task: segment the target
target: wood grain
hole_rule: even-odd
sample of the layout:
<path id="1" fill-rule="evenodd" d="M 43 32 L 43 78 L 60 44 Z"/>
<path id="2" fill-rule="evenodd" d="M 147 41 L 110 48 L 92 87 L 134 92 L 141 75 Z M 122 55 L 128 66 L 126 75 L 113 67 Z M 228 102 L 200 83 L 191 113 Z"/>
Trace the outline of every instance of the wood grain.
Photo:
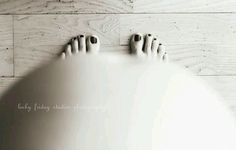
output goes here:
<path id="1" fill-rule="evenodd" d="M 0 0 L 0 14 L 62 14 L 83 13 L 127 13 L 132 11 L 133 9 L 133 1 L 131 0 L 78 0 Z"/>
<path id="2" fill-rule="evenodd" d="M 167 45 L 166 48 L 169 55 L 171 61 L 185 67 L 189 70 L 198 75 L 235 75 L 236 73 L 236 59 L 235 61 L 236 55 L 236 45 L 225 45 L 205 44 L 183 44 L 178 45 Z"/>
<path id="3" fill-rule="evenodd" d="M 155 35 L 159 38 L 161 42 L 167 45 L 167 50 L 170 55 L 172 61 L 182 65 L 188 68 L 195 73 L 199 75 L 236 75 L 236 59 L 235 61 L 236 53 L 236 15 L 234 14 L 172 14 L 140 14 L 138 15 L 121 15 L 120 19 L 121 23 L 121 30 L 120 37 L 121 45 L 128 45 L 129 41 L 131 35 L 138 32 L 145 33 L 151 33 Z"/>
<path id="4" fill-rule="evenodd" d="M 68 43 L 71 38 L 76 36 L 80 34 L 85 34 L 89 35 L 94 34 L 98 35 L 102 43 L 102 47 L 119 45 L 119 17 L 116 15 L 31 15 L 21 16 L 14 16 L 14 47 L 15 51 L 14 55 L 15 59 L 15 76 L 21 76 L 39 65 L 50 60 L 54 57 L 61 52 L 65 44 Z"/>
<path id="5" fill-rule="evenodd" d="M 128 43 L 130 35 L 135 32 L 148 33 L 152 33 L 156 35 L 164 42 L 170 44 L 231 44 L 235 44 L 236 38 L 236 14 L 141 14 L 137 15 L 133 14 L 124 15 L 120 15 L 121 25 L 121 44 L 123 45 Z"/>
<path id="6" fill-rule="evenodd" d="M 12 16 L 0 16 L 0 76 L 13 76 L 13 25 Z"/>
<path id="7" fill-rule="evenodd" d="M 219 0 L 167 0 L 136 0 L 134 4 L 134 12 L 137 13 L 166 13 L 170 12 L 174 13 L 183 12 L 183 13 L 190 12 L 235 12 L 236 5 L 236 1 L 234 0 L 223 0 L 225 1 Z"/>
<path id="8" fill-rule="evenodd" d="M 63 14 L 94 13 L 177 13 L 182 13 L 205 12 L 235 12 L 236 2 L 235 0 L 196 0 L 192 1 L 186 0 L 170 0 L 166 1 L 160 0 L 101 0 L 42 0 L 35 1 L 31 0 L 0 0 L 0 14 Z"/>

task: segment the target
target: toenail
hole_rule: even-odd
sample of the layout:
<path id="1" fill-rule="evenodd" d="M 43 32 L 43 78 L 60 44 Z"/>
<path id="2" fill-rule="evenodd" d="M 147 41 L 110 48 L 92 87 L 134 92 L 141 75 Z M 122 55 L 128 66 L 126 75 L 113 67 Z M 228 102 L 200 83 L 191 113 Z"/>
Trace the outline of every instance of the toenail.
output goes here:
<path id="1" fill-rule="evenodd" d="M 92 44 L 96 44 L 97 42 L 97 38 L 96 38 L 92 36 L 90 39 L 90 40 Z"/>
<path id="2" fill-rule="evenodd" d="M 134 40 L 136 41 L 140 41 L 141 40 L 141 36 L 139 35 L 135 35 Z"/>
<path id="3" fill-rule="evenodd" d="M 148 36 L 151 36 L 151 34 L 148 34 Z"/>
<path id="4" fill-rule="evenodd" d="M 85 35 L 80 35 L 81 38 L 85 37 L 83 36 Z"/>

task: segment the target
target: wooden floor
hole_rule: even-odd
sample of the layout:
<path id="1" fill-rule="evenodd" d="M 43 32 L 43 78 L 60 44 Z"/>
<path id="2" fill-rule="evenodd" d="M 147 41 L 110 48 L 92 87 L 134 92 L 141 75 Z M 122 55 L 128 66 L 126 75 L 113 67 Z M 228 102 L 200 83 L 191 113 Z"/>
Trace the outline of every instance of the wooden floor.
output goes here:
<path id="1" fill-rule="evenodd" d="M 54 59 L 71 37 L 75 36 L 82 33 L 91 34 L 97 34 L 100 38 L 102 42 L 102 52 L 121 53 L 125 53 L 129 50 L 127 46 L 130 35 L 135 32 L 150 33 L 156 34 L 166 46 L 171 60 L 185 67 L 208 82 L 224 97 L 226 102 L 236 114 L 236 1 L 234 0 L 173 0 L 42 0 L 38 1 L 26 0 L 0 0 L 0 93 L 2 93 L 13 83 L 23 76 L 29 71 L 50 60 Z"/>

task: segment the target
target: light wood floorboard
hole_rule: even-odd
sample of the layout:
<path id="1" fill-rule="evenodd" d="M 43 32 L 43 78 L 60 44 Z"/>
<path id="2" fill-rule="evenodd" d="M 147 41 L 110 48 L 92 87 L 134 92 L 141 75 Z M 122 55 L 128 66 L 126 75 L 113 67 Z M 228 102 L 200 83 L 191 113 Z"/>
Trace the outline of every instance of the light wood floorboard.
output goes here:
<path id="1" fill-rule="evenodd" d="M 169 1 L 163 0 L 73 0 L 75 1 L 67 0 L 38 0 L 34 1 L 30 0 L 0 0 L 0 14 L 70 14 L 87 13 L 85 14 L 92 13 L 125 13 L 192 13 L 211 12 L 209 13 L 216 12 L 221 12 L 225 13 L 226 12 L 230 13 L 235 12 L 236 2 L 235 0 L 190 0 L 192 1 L 186 0 L 167 0 Z"/>
<path id="2" fill-rule="evenodd" d="M 12 16 L 0 16 L 0 76 L 13 76 L 13 25 Z"/>
<path id="3" fill-rule="evenodd" d="M 167 50 L 171 57 L 172 61 L 176 62 L 188 68 L 198 75 L 236 75 L 236 50 L 236 15 L 234 14 L 172 14 L 141 14 L 137 15 L 133 14 L 127 15 L 121 15 L 120 20 L 120 39 L 121 45 L 128 45 L 130 37 L 133 33 L 152 33 L 158 37 L 161 42 L 167 45 Z"/>
<path id="4" fill-rule="evenodd" d="M 133 8 L 133 0 L 0 0 L 0 14 L 62 14 L 83 13 L 125 13 L 132 12 Z"/>
<path id="5" fill-rule="evenodd" d="M 186 0 L 135 0 L 134 5 L 134 12 L 137 13 L 191 13 L 195 12 L 199 13 L 204 12 L 235 12 L 236 5 L 236 1 L 234 0 Z"/>
<path id="6" fill-rule="evenodd" d="M 14 16 L 14 32 L 15 68 L 15 76 L 21 76 L 30 70 L 47 61 L 52 59 L 63 50 L 64 45 L 69 42 L 71 38 L 76 36 L 80 34 L 85 34 L 89 35 L 94 34 L 98 35 L 102 43 L 102 48 L 109 46 L 118 46 L 120 41 L 119 40 L 119 17 L 116 15 L 33 15 L 21 16 Z"/>

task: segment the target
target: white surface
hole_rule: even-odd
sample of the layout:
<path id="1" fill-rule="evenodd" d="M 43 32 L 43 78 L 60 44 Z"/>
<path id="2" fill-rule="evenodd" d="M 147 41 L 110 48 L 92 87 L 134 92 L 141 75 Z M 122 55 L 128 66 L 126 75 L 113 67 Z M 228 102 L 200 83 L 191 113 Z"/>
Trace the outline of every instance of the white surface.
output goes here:
<path id="1" fill-rule="evenodd" d="M 68 60 L 55 63 L 50 66 L 35 72 L 16 85 L 0 102 L 0 117 L 1 121 L 0 134 L 3 137 L 4 149 L 12 150 L 16 148 L 28 150 L 33 149 L 37 150 L 42 149 L 58 150 L 63 149 L 106 150 L 113 149 L 118 150 L 122 149 L 127 150 L 144 150 L 148 149 L 159 150 L 174 150 L 178 149 L 187 150 L 191 149 L 195 150 L 235 150 L 236 146 L 235 140 L 236 136 L 235 122 L 226 106 L 224 106 L 218 95 L 199 79 L 179 68 L 171 64 L 167 65 L 153 62 L 137 60 L 137 58 L 113 56 L 80 55 Z M 33 108 L 35 104 L 48 106 L 51 109 L 34 110 Z M 32 110 L 22 109 L 18 109 L 19 104 L 23 107 L 25 103 L 32 107 Z M 64 109 L 56 110 L 52 107 L 56 105 L 68 107 L 70 109 Z"/>

